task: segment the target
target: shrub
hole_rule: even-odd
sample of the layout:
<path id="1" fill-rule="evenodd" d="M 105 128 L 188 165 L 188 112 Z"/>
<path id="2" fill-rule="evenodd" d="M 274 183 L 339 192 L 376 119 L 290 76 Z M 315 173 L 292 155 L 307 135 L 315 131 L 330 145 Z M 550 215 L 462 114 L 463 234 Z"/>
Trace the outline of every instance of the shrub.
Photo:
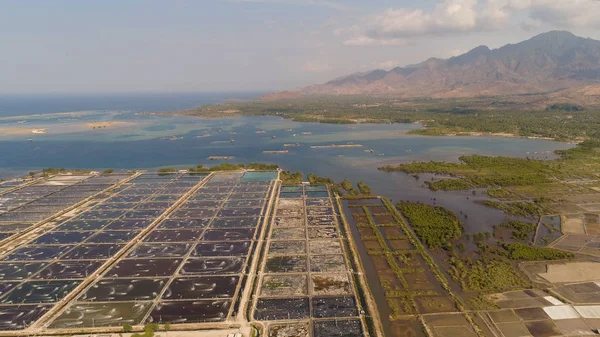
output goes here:
<path id="1" fill-rule="evenodd" d="M 554 260 L 569 259 L 575 256 L 571 253 L 565 252 L 558 250 L 550 248 L 530 246 L 525 244 L 517 243 L 511 244 L 504 244 L 503 246 L 509 253 L 509 257 L 514 260 Z"/>
<path id="2" fill-rule="evenodd" d="M 457 218 L 456 214 L 440 206 L 436 207 L 424 204 L 406 201 L 402 201 L 397 206 L 400 211 L 407 217 L 415 232 L 424 243 L 429 247 L 434 249 L 443 247 L 449 240 L 459 237 L 461 234 L 461 229 L 462 225 Z"/>

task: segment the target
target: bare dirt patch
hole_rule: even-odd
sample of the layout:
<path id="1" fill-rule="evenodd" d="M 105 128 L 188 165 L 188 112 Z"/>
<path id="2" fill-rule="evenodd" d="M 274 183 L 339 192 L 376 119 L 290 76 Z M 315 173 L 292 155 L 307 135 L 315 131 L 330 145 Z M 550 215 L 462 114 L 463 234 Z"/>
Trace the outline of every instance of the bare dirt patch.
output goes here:
<path id="1" fill-rule="evenodd" d="M 313 274 L 311 277 L 311 285 L 313 294 L 318 295 L 343 295 L 350 294 L 351 290 L 351 285 L 347 275 L 343 274 Z"/>
<path id="2" fill-rule="evenodd" d="M 600 280 L 600 263 L 596 262 L 589 262 L 580 261 L 576 262 L 554 263 L 547 263 L 547 271 L 544 273 L 539 273 L 538 275 L 549 282 L 554 284 L 559 283 L 571 283 L 589 281 Z"/>
<path id="3" fill-rule="evenodd" d="M 309 337 L 310 333 L 309 332 L 310 330 L 308 322 L 300 322 L 298 323 L 276 324 L 268 326 L 268 337 Z"/>
<path id="4" fill-rule="evenodd" d="M 261 289 L 261 296 L 298 296 L 307 294 L 307 281 L 305 275 L 266 275 L 263 279 Z"/>
<path id="5" fill-rule="evenodd" d="M 573 215 L 568 215 L 564 217 L 562 224 L 562 229 L 563 233 L 581 234 L 585 234 L 585 230 L 583 224 L 583 218 L 581 214 L 571 214 Z"/>
<path id="6" fill-rule="evenodd" d="M 408 239 L 400 239 L 398 240 L 388 240 L 389 243 L 392 249 L 397 250 L 412 250 L 414 247 L 410 242 Z"/>
<path id="7" fill-rule="evenodd" d="M 452 300 L 450 298 L 443 296 L 418 296 L 414 298 L 417 306 L 419 313 L 427 314 L 428 313 L 437 313 L 457 311 Z"/>
<path id="8" fill-rule="evenodd" d="M 416 270 L 418 271 L 402 274 L 406 280 L 408 285 L 411 290 L 432 290 L 437 287 L 429 281 L 427 273 L 423 270 Z"/>

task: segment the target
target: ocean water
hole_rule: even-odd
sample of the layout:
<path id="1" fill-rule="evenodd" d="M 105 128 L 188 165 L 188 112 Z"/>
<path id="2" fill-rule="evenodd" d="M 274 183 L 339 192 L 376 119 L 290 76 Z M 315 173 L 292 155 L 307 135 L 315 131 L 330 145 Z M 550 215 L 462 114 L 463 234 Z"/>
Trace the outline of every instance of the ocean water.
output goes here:
<path id="1" fill-rule="evenodd" d="M 0 94 L 0 117 L 77 111 L 100 110 L 149 111 L 165 111 L 189 109 L 206 104 L 220 103 L 231 98 L 248 99 L 262 95 L 262 92 L 231 92 L 227 93 L 139 93 L 117 94 L 70 94 L 4 95 Z"/>
<path id="2" fill-rule="evenodd" d="M 419 160 L 445 160 L 456 161 L 460 155 L 478 154 L 549 159 L 555 158 L 554 150 L 570 148 L 572 144 L 535 139 L 488 137 L 431 137 L 408 135 L 409 130 L 419 128 L 419 124 L 378 124 L 338 125 L 294 122 L 277 117 L 254 117 L 207 119 L 185 116 L 141 114 L 136 111 L 160 110 L 149 102 L 129 102 L 130 111 L 122 111 L 119 106 L 100 101 L 96 106 L 79 105 L 74 113 L 47 113 L 40 115 L 41 108 L 31 109 L 27 115 L 22 110 L 15 116 L 5 110 L 0 118 L 0 177 L 5 179 L 48 167 L 78 168 L 100 170 L 110 168 L 118 170 L 137 169 L 155 169 L 161 167 L 187 168 L 199 164 L 212 165 L 224 162 L 239 163 L 260 162 L 277 164 L 284 169 L 316 174 L 340 180 L 363 181 L 370 185 L 374 193 L 396 200 L 407 199 L 438 204 L 469 215 L 464 225 L 470 232 L 483 231 L 504 218 L 504 214 L 475 203 L 486 198 L 483 194 L 474 195 L 470 192 L 432 192 L 423 186 L 423 181 L 401 173 L 387 173 L 376 170 L 379 166 Z M 348 148 L 310 148 L 315 145 L 348 144 L 362 145 Z M 58 103 L 50 111 L 72 111 L 73 101 L 61 107 Z M 225 161 L 209 160 L 209 156 L 230 156 L 235 158 Z M 169 111 L 180 102 L 162 104 Z M 204 102 L 218 102 L 222 97 L 209 98 Z M 288 151 L 280 154 L 267 153 L 263 151 Z M 196 106 L 194 99 L 187 104 Z M 97 111 L 98 106 L 106 107 Z"/>

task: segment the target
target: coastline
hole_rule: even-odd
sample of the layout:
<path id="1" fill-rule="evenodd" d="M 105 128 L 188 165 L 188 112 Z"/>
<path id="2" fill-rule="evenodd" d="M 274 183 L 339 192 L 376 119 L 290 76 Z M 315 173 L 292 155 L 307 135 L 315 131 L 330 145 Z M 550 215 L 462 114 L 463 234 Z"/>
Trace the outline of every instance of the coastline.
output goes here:
<path id="1" fill-rule="evenodd" d="M 421 129 L 412 130 L 407 132 L 408 135 L 421 136 L 450 137 L 466 136 L 469 137 L 489 137 L 516 138 L 546 140 L 567 143 L 577 144 L 583 141 L 583 139 L 570 140 L 568 139 L 561 139 L 554 137 L 532 136 L 523 136 L 512 133 L 504 132 L 492 133 L 494 132 L 468 131 L 462 132 L 428 133 L 424 130 L 436 130 L 433 128 L 428 128 L 420 121 L 406 123 L 392 122 L 384 120 L 347 119 L 348 123 L 328 123 L 326 118 L 318 120 L 297 120 L 292 116 L 273 114 L 265 116 L 275 117 L 279 117 L 283 119 L 307 123 L 338 124 L 342 125 L 347 124 L 417 124 L 421 125 Z M 187 116 L 196 117 L 202 119 L 229 118 L 251 117 L 257 115 L 247 115 L 241 114 L 239 110 L 236 110 L 235 114 L 221 115 L 195 115 L 195 110 L 188 110 L 184 111 L 158 112 L 144 112 L 140 114 L 149 115 L 166 115 Z"/>
<path id="2" fill-rule="evenodd" d="M 523 136 L 510 133 L 495 133 L 479 132 L 474 131 L 470 132 L 451 133 L 439 134 L 423 134 L 416 132 L 411 133 L 414 135 L 432 136 L 447 137 L 467 136 L 468 137 L 490 137 L 513 138 L 534 139 L 555 141 L 562 142 L 574 142 L 567 140 L 560 140 L 556 138 L 549 137 L 533 136 Z M 415 131 L 425 130 L 427 129 L 419 129 Z"/>

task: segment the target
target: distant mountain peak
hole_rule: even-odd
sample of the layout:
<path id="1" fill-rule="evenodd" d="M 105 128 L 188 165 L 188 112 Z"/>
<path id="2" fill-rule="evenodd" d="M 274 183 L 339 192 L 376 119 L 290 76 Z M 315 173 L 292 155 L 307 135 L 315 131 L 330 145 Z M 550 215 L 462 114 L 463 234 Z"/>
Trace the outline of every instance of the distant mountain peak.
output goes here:
<path id="1" fill-rule="evenodd" d="M 582 87 L 600 82 L 600 41 L 578 37 L 567 31 L 549 31 L 522 42 L 507 45 L 493 50 L 483 44 L 463 54 L 447 59 L 431 58 L 421 63 L 404 67 L 397 67 L 387 71 L 379 69 L 367 72 L 354 74 L 336 79 L 321 85 L 315 85 L 293 92 L 298 96 L 321 95 L 392 95 L 402 97 L 430 96 L 437 97 L 464 97 L 486 95 L 524 94 L 546 92 Z M 276 93 L 269 97 L 277 97 Z"/>
<path id="2" fill-rule="evenodd" d="M 484 45 L 480 45 L 480 46 L 474 48 L 465 54 L 481 54 L 485 53 L 486 54 L 490 52 L 491 50 L 488 46 Z"/>
<path id="3" fill-rule="evenodd" d="M 467 64 L 476 60 L 476 58 L 489 56 L 491 52 L 492 52 L 490 48 L 484 45 L 481 45 L 461 55 L 456 56 L 449 59 L 448 62 L 451 64 Z"/>
<path id="4" fill-rule="evenodd" d="M 543 33 L 542 33 L 531 38 L 530 40 L 534 40 L 552 38 L 579 38 L 579 37 L 572 33 L 568 31 L 560 30 L 553 30 Z"/>

